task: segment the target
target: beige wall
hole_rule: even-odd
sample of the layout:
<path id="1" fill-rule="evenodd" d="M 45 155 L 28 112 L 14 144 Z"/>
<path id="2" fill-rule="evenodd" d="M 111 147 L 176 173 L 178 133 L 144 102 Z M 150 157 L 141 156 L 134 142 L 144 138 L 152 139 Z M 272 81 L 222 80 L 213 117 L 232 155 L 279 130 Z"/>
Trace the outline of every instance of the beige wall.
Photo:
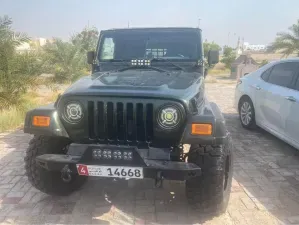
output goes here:
<path id="1" fill-rule="evenodd" d="M 242 64 L 237 66 L 235 65 L 233 65 L 231 66 L 235 68 L 231 74 L 230 78 L 235 79 L 241 78 L 245 73 L 249 73 L 254 71 L 258 69 L 260 67 L 257 65 L 250 64 L 244 65 L 246 64 Z"/>
<path id="2" fill-rule="evenodd" d="M 254 53 L 250 54 L 250 55 L 254 60 L 258 62 L 262 62 L 264 60 L 272 61 L 275 60 L 279 60 L 284 57 L 283 56 L 282 54 L 274 53 L 269 54 L 263 53 Z M 291 55 L 286 58 L 296 57 L 296 55 Z"/>

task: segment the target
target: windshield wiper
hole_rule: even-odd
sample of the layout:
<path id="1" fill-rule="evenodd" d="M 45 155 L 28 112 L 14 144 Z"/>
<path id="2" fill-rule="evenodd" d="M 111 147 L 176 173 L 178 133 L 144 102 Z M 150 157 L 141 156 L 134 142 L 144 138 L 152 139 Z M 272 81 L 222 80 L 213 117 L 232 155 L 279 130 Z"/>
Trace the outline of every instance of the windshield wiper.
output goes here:
<path id="1" fill-rule="evenodd" d="M 165 58 L 154 58 L 150 61 L 153 62 L 154 61 L 167 62 L 178 69 L 183 70 L 181 71 L 185 71 L 185 69 L 178 65 L 177 65 L 174 63 Z"/>

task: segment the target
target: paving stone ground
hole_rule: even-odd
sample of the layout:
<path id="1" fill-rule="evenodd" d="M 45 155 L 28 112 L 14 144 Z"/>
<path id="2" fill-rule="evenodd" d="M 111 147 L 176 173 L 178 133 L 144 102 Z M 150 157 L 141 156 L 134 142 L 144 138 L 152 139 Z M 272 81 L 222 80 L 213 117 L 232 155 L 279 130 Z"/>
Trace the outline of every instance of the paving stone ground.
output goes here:
<path id="1" fill-rule="evenodd" d="M 234 166 L 234 176 L 229 205 L 226 213 L 218 217 L 212 218 L 202 213 L 193 211 L 188 205 L 184 193 L 184 182 L 165 181 L 163 189 L 154 189 L 152 180 L 134 181 L 129 183 L 123 182 L 115 182 L 104 179 L 90 179 L 86 185 L 79 191 L 67 197 L 52 197 L 42 193 L 31 186 L 24 175 L 24 166 L 23 159 L 28 142 L 31 137 L 20 130 L 14 132 L 0 134 L 0 224 L 7 224 L 124 224 L 207 224 L 211 225 L 218 224 L 264 224 L 299 224 L 299 152 L 266 132 L 259 129 L 254 131 L 247 131 L 240 126 L 236 112 L 233 108 L 234 90 L 235 85 L 218 83 L 206 85 L 209 99 L 217 103 L 225 115 L 227 126 L 233 137 L 236 158 Z M 110 197 L 106 198 L 108 192 Z"/>

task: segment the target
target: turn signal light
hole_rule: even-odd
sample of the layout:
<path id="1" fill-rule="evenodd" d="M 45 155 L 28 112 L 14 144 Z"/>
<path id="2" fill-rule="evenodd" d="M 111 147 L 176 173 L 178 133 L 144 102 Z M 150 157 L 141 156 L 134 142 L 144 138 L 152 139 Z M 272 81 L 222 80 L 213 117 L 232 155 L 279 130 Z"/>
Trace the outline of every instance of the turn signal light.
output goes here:
<path id="1" fill-rule="evenodd" d="M 50 125 L 50 117 L 44 116 L 33 116 L 32 124 L 33 126 L 42 127 L 49 127 Z"/>
<path id="2" fill-rule="evenodd" d="M 210 124 L 192 124 L 192 129 L 191 134 L 196 135 L 211 135 L 212 133 L 212 125 Z"/>

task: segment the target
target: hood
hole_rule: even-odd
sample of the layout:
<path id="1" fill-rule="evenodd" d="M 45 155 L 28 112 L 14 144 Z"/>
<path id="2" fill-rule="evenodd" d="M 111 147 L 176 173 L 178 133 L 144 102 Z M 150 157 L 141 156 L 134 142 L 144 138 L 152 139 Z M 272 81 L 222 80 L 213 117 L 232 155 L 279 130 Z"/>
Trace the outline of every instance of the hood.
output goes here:
<path id="1" fill-rule="evenodd" d="M 67 95 L 100 95 L 127 96 L 131 95 L 138 96 L 149 96 L 153 97 L 162 95 L 166 97 L 181 97 L 186 94 L 194 88 L 202 83 L 203 78 L 198 72 L 173 71 L 161 72 L 149 70 L 129 70 L 121 72 L 99 72 L 87 77 L 82 78 L 69 87 L 64 94 Z"/>
<path id="2" fill-rule="evenodd" d="M 191 85 L 198 76 L 198 73 L 189 73 L 180 71 L 170 72 L 161 72 L 144 70 L 142 71 L 129 70 L 122 72 L 115 72 L 103 73 L 96 77 L 93 83 L 93 86 L 124 86 L 139 87 L 137 86 L 148 87 L 156 87 L 160 86 L 165 85 L 172 89 L 185 89 Z"/>

